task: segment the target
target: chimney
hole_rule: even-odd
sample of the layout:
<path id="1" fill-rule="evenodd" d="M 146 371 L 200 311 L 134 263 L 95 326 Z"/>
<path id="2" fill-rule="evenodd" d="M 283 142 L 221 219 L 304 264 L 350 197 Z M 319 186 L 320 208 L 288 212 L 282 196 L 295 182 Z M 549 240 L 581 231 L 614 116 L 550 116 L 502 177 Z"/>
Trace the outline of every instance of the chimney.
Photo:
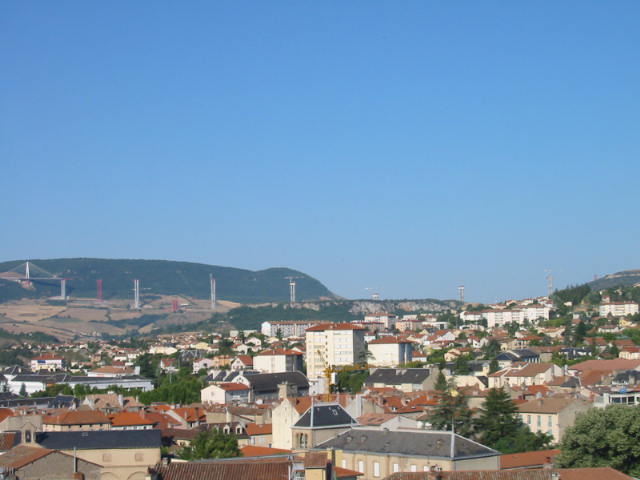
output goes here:
<path id="1" fill-rule="evenodd" d="M 546 457 L 542 468 L 545 470 L 549 470 L 553 468 L 553 464 L 552 460 L 550 456 L 548 456 Z"/>
<path id="2" fill-rule="evenodd" d="M 280 400 L 284 400 L 288 398 L 289 396 L 289 386 L 288 382 L 285 381 L 285 382 L 278 384 L 278 399 Z"/>

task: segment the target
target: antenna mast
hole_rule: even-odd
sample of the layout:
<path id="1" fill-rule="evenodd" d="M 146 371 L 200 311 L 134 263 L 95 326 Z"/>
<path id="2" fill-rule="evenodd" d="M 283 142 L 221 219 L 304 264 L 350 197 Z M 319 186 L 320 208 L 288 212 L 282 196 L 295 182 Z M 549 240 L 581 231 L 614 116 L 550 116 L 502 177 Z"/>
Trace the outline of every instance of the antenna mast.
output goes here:
<path id="1" fill-rule="evenodd" d="M 458 286 L 459 296 L 459 300 L 463 305 L 465 301 L 465 289 L 464 285 L 460 285 L 461 286 Z"/>
<path id="2" fill-rule="evenodd" d="M 216 280 L 212 273 L 210 273 L 210 296 L 211 310 L 215 310 L 216 306 L 217 299 L 216 298 Z"/>
<path id="3" fill-rule="evenodd" d="M 134 279 L 134 309 L 139 309 L 140 307 L 139 285 L 139 279 Z"/>

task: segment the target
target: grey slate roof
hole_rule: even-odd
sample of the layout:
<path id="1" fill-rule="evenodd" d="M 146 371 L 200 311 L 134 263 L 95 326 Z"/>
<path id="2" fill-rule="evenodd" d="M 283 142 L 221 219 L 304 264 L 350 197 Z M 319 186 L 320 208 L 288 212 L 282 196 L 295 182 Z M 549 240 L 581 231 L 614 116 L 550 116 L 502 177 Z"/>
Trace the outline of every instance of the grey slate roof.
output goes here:
<path id="1" fill-rule="evenodd" d="M 71 395 L 59 395 L 52 397 L 39 397 L 27 398 L 14 396 L 0 398 L 0 407 L 13 408 L 23 406 L 36 406 L 39 408 L 69 408 L 73 406 L 77 407 L 79 403 L 75 397 Z"/>
<path id="2" fill-rule="evenodd" d="M 428 369 L 420 368 L 408 368 L 404 369 L 388 368 L 378 368 L 364 381 L 365 385 L 372 385 L 376 383 L 383 383 L 389 385 L 414 384 L 421 384 L 429 377 L 430 373 Z"/>
<path id="3" fill-rule="evenodd" d="M 244 378 L 246 378 L 254 392 L 262 392 L 277 391 L 278 387 L 278 384 L 285 382 L 296 386 L 300 389 L 308 389 L 309 385 L 307 377 L 300 372 L 295 371 L 293 372 L 270 373 L 245 375 Z"/>
<path id="4" fill-rule="evenodd" d="M 37 434 L 37 443 L 46 448 L 58 450 L 66 450 L 76 448 L 80 450 L 99 449 L 147 448 L 160 448 L 161 444 L 161 434 L 160 430 L 111 430 L 107 431 L 69 432 L 45 432 Z"/>
<path id="5" fill-rule="evenodd" d="M 353 426 L 358 425 L 357 421 L 339 404 L 335 403 L 329 404 L 313 404 L 293 426 L 298 427 L 325 428 L 344 426 Z"/>
<path id="6" fill-rule="evenodd" d="M 394 454 L 417 457 L 442 458 L 457 460 L 468 458 L 495 456 L 500 455 L 499 452 L 451 432 L 433 431 L 396 431 L 356 428 L 343 433 L 317 446 L 316 449 L 327 449 L 332 448 L 339 449 L 349 452 L 367 452 L 385 454 Z M 453 457 L 451 453 L 451 444 L 453 440 Z"/>

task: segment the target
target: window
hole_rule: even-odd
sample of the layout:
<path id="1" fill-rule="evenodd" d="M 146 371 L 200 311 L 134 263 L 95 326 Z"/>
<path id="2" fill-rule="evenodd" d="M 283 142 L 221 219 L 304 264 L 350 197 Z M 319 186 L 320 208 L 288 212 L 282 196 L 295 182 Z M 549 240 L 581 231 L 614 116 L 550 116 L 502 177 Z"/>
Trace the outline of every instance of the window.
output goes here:
<path id="1" fill-rule="evenodd" d="M 395 463 L 393 465 L 393 471 L 394 473 L 399 472 L 399 464 Z"/>
<path id="2" fill-rule="evenodd" d="M 531 425 L 531 415 L 527 415 L 527 424 L 530 425 Z"/>
<path id="3" fill-rule="evenodd" d="M 553 425 L 553 418 L 550 414 L 548 417 L 548 426 L 550 429 Z"/>
<path id="4" fill-rule="evenodd" d="M 347 466 L 347 462 L 344 458 L 341 462 L 342 469 L 343 468 L 345 468 L 346 470 Z"/>
<path id="5" fill-rule="evenodd" d="M 364 465 L 364 461 L 360 460 L 359 462 L 358 460 L 358 471 L 362 473 L 365 473 Z"/>
<path id="6" fill-rule="evenodd" d="M 417 469 L 416 465 L 412 464 L 410 466 L 410 471 L 412 472 L 416 472 L 417 470 Z"/>
<path id="7" fill-rule="evenodd" d="M 374 462 L 373 465 L 373 473 L 374 477 L 379 477 L 380 475 L 380 467 L 379 462 Z"/>
<path id="8" fill-rule="evenodd" d="M 537 426 L 540 427 L 541 427 L 542 423 L 541 419 L 541 415 L 537 415 Z"/>
<path id="9" fill-rule="evenodd" d="M 139 452 L 135 453 L 135 461 L 138 462 L 142 462 L 144 460 L 143 453 Z"/>
<path id="10" fill-rule="evenodd" d="M 111 462 L 112 458 L 111 454 L 109 453 L 103 453 L 102 457 L 102 461 L 105 462 Z"/>

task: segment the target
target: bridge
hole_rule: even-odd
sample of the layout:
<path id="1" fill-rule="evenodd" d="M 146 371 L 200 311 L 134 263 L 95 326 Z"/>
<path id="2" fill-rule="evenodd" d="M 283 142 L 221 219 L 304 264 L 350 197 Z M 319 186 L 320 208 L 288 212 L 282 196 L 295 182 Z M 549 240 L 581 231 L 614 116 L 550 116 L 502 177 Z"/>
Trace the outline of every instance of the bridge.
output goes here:
<path id="1" fill-rule="evenodd" d="M 33 289 L 32 281 L 49 281 L 60 282 L 60 299 L 66 299 L 66 285 L 69 278 L 63 278 L 57 275 L 51 273 L 29 261 L 27 261 L 5 272 L 0 272 L 0 279 L 11 281 L 21 284 L 24 288 Z"/>

